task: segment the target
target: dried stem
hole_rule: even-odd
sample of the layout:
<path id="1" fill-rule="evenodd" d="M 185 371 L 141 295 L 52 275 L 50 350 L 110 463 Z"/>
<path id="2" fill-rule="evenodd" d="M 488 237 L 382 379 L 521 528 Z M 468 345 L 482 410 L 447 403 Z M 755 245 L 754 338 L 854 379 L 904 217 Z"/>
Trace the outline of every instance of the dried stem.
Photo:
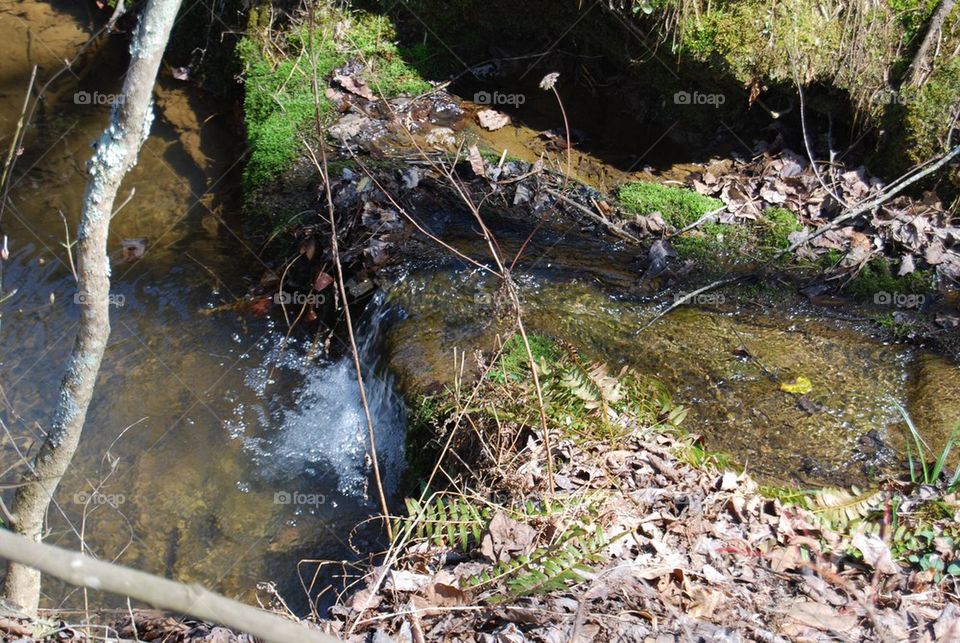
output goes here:
<path id="1" fill-rule="evenodd" d="M 363 381 L 363 375 L 353 327 L 338 245 L 338 235 L 325 149 L 321 139 L 320 146 L 320 162 L 310 145 L 306 147 L 324 183 L 331 237 L 331 247 L 337 275 L 337 284 L 342 300 L 359 392 L 366 422 L 370 447 L 370 454 L 375 481 L 378 491 L 383 518 L 389 541 L 394 540 L 389 512 L 380 472 L 376 446 L 375 432 Z M 318 82 L 316 72 L 313 35 L 314 27 L 313 9 L 311 4 L 309 11 L 310 28 L 309 33 L 309 43 L 311 56 L 312 86 L 314 97 L 316 122 L 318 135 L 322 136 Z"/>

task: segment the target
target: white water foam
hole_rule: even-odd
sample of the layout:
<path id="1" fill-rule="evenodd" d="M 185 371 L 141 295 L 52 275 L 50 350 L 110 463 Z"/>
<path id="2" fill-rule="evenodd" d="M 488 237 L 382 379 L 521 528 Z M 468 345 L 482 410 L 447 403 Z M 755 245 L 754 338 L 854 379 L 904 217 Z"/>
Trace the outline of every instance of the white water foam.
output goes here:
<path id="1" fill-rule="evenodd" d="M 335 474 L 337 492 L 352 497 L 372 497 L 368 484 L 371 479 L 372 465 L 369 455 L 369 436 L 352 357 L 319 364 L 305 356 L 301 347 L 289 344 L 280 352 L 278 342 L 283 338 L 275 335 L 272 348 L 267 347 L 264 363 L 248 371 L 245 384 L 261 396 L 261 404 L 254 408 L 239 406 L 235 409 L 235 419 L 226 425 L 232 436 L 240 439 L 259 466 L 259 474 L 272 482 L 304 476 L 325 478 Z M 396 489 L 404 464 L 404 442 L 405 408 L 389 374 L 376 367 L 375 347 L 386 312 L 381 295 L 371 302 L 357 332 L 366 394 L 373 424 L 381 476 L 386 490 Z"/>

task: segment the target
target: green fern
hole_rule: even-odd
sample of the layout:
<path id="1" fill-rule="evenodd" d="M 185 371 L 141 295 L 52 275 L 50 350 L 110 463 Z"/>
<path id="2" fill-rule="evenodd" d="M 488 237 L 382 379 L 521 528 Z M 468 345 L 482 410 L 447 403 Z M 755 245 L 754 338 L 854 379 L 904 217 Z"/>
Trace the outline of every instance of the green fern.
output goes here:
<path id="1" fill-rule="evenodd" d="M 618 378 L 609 375 L 607 365 L 602 363 L 594 363 L 588 366 L 579 361 L 573 361 L 561 375 L 560 384 L 577 398 L 584 402 L 586 408 L 592 410 L 601 409 L 605 411 L 608 405 L 620 401 L 623 397 L 623 390 Z"/>
<path id="2" fill-rule="evenodd" d="M 399 536 L 403 536 L 429 540 L 439 546 L 447 546 L 465 551 L 478 542 L 492 517 L 492 510 L 487 507 L 479 508 L 460 496 L 448 498 L 438 495 L 434 501 L 422 504 L 417 499 L 407 498 L 405 501 L 408 517 L 395 520 L 393 532 Z"/>
<path id="3" fill-rule="evenodd" d="M 499 563 L 490 570 L 469 581 L 474 588 L 502 583 L 505 591 L 491 598 L 494 603 L 508 598 L 548 593 L 585 580 L 585 574 L 590 574 L 594 566 L 603 560 L 603 552 L 608 545 L 626 534 L 621 534 L 609 540 L 601 527 L 595 527 L 592 532 L 579 528 L 572 529 L 560 540 L 549 546 L 536 549 L 529 555 L 519 556 L 508 561 Z"/>

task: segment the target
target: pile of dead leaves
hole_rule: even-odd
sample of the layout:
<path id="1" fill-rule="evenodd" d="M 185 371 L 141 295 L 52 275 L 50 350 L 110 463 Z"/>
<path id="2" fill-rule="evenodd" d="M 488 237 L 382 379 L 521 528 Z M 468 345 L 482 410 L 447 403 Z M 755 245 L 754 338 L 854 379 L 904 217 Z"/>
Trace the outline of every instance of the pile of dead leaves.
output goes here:
<path id="1" fill-rule="evenodd" d="M 480 447 L 474 481 L 459 480 L 454 491 L 407 503 L 408 516 L 396 522 L 397 542 L 381 565 L 370 570 L 355 592 L 333 610 L 333 629 L 345 639 L 414 641 L 471 640 L 490 642 L 625 640 L 636 641 L 762 640 L 949 641 L 960 637 L 960 615 L 954 590 L 930 582 L 929 574 L 895 564 L 886 540 L 866 528 L 835 532 L 813 511 L 763 496 L 750 475 L 687 463 L 692 438 L 644 427 L 607 408 L 616 439 L 572 437 L 560 425 L 552 428 L 553 459 L 557 464 L 552 488 L 547 491 L 546 451 L 535 429 L 514 431 L 508 416 L 498 420 L 514 448 Z M 480 440 L 483 417 L 467 419 Z"/>
<path id="2" fill-rule="evenodd" d="M 698 193 L 720 199 L 726 206 L 728 219 L 756 220 L 767 207 L 782 207 L 796 214 L 799 221 L 811 230 L 825 225 L 851 209 L 879 198 L 889 186 L 876 177 L 871 176 L 863 166 L 849 169 L 814 168 L 805 157 L 786 149 L 774 153 L 761 148 L 753 160 L 727 159 L 711 163 L 689 177 L 690 186 Z M 932 192 L 926 192 L 920 201 L 904 197 L 892 198 L 843 227 L 833 230 L 813 240 L 801 250 L 808 259 L 835 249 L 846 254 L 845 262 L 849 268 L 856 268 L 878 253 L 898 259 L 898 276 L 909 274 L 921 267 L 934 267 L 943 284 L 960 284 L 960 222 Z M 802 239 L 803 232 L 793 234 L 792 242 Z"/>

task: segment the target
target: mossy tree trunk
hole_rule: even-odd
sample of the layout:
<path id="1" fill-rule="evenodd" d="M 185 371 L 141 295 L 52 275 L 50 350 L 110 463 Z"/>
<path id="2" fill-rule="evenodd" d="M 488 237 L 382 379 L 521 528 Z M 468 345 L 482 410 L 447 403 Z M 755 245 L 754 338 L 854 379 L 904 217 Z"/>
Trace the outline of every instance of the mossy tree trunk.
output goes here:
<path id="1" fill-rule="evenodd" d="M 45 515 L 51 500 L 76 451 L 110 331 L 109 310 L 110 270 L 107 247 L 110 220 L 116 195 L 126 172 L 135 165 L 140 148 L 147 136 L 153 120 L 152 92 L 158 70 L 181 0 L 148 0 L 130 45 L 131 58 L 121 95 L 114 103 L 110 123 L 96 144 L 96 151 L 89 165 L 88 180 L 83 200 L 77 237 L 78 295 L 75 300 L 81 307 L 79 328 L 61 385 L 59 400 L 50 429 L 15 497 L 11 526 L 12 530 L 37 541 L 41 540 Z M 40 572 L 12 561 L 8 566 L 3 594 L 6 599 L 18 604 L 30 615 L 36 614 L 39 602 Z"/>

